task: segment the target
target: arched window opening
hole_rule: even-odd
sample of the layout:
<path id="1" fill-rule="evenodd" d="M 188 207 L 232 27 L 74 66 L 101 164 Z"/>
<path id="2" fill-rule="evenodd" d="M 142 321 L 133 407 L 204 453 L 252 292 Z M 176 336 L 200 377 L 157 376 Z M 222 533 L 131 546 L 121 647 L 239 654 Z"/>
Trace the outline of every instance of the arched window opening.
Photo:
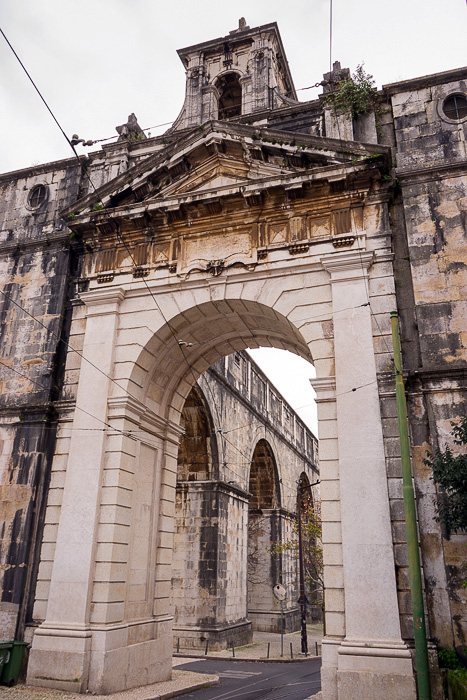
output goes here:
<path id="1" fill-rule="evenodd" d="M 241 115 L 242 97 L 242 90 L 238 76 L 234 73 L 228 73 L 219 79 L 217 86 L 219 92 L 218 115 L 218 120 L 224 120 Z"/>
<path id="2" fill-rule="evenodd" d="M 180 441 L 178 460 L 178 481 L 192 481 L 212 478 L 213 464 L 213 458 L 212 451 L 215 444 L 213 440 L 209 416 L 200 392 L 198 388 L 193 387 L 186 400 L 182 413 L 181 426 L 185 432 Z"/>

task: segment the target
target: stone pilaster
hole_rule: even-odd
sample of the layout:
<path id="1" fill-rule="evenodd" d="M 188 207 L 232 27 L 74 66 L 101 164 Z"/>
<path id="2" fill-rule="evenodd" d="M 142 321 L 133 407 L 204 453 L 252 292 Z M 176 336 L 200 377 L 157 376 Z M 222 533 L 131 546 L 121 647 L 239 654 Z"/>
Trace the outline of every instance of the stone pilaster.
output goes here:
<path id="1" fill-rule="evenodd" d="M 92 634 L 89 626 L 90 600 L 94 576 L 95 547 L 101 489 L 108 398 L 112 369 L 118 309 L 124 295 L 123 289 L 115 288 L 82 294 L 82 298 L 87 307 L 86 329 L 82 354 L 87 361 L 82 361 L 64 489 L 47 610 L 46 619 L 35 632 L 28 669 L 28 682 L 37 685 L 51 686 L 80 692 L 86 688 L 89 666 Z"/>
<path id="2" fill-rule="evenodd" d="M 343 698 L 347 700 L 398 698 L 405 700 L 416 697 L 410 653 L 401 638 L 392 542 L 388 492 L 368 289 L 368 271 L 374 259 L 374 253 L 356 250 L 323 257 L 322 264 L 331 277 L 336 377 L 336 405 L 343 576 L 345 595 L 344 637 L 339 642 L 336 637 L 323 644 L 323 667 L 336 667 L 336 684 L 324 685 L 324 699 Z"/>

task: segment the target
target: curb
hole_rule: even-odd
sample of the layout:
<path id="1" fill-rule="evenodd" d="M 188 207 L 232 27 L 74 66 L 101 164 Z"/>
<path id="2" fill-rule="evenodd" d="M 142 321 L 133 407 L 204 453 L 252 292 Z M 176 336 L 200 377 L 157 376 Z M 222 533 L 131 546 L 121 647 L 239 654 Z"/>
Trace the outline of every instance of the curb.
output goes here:
<path id="1" fill-rule="evenodd" d="M 180 695 L 186 694 L 210 686 L 214 686 L 219 685 L 220 681 L 219 676 L 212 676 L 210 680 L 202 682 L 195 683 L 191 685 L 178 690 L 170 691 L 166 692 L 166 693 L 149 696 L 143 700 L 169 700 L 170 698 L 177 697 Z"/>
<path id="2" fill-rule="evenodd" d="M 173 657 L 189 659 L 198 659 L 203 660 L 203 659 L 227 661 L 239 662 L 258 663 L 300 663 L 310 661 L 314 659 L 321 659 L 321 655 L 315 656 L 308 655 L 307 657 L 281 658 L 276 659 L 272 658 L 251 658 L 229 657 L 222 657 L 210 655 L 188 655 L 180 653 L 174 653 Z"/>

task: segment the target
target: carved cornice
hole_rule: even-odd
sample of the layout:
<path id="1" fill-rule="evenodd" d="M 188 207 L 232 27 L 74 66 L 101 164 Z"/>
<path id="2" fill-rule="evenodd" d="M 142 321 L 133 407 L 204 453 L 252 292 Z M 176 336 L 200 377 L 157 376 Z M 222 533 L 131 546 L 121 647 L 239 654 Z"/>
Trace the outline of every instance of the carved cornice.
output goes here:
<path id="1" fill-rule="evenodd" d="M 463 175 L 467 172 L 467 160 L 453 161 L 448 164 L 444 163 L 438 163 L 422 168 L 398 168 L 395 173 L 398 178 L 401 182 L 404 189 L 415 183 L 423 183 L 451 177 L 459 177 Z"/>
<path id="2" fill-rule="evenodd" d="M 182 428 L 178 425 L 157 415 L 136 398 L 127 395 L 118 397 L 110 397 L 108 400 L 108 419 L 124 419 L 129 420 L 137 425 L 143 430 L 161 439 L 168 439 L 178 445 L 179 439 L 184 432 Z M 131 435 L 131 429 L 127 432 Z"/>
<path id="3" fill-rule="evenodd" d="M 373 251 L 352 250 L 352 251 L 338 252 L 321 258 L 321 262 L 324 268 L 332 274 L 335 272 L 339 272 L 357 269 L 368 269 L 374 261 L 375 255 Z"/>
<path id="4" fill-rule="evenodd" d="M 41 248 L 49 250 L 55 248 L 63 252 L 63 243 L 70 243 L 70 237 L 71 231 L 67 226 L 62 229 L 56 229 L 51 232 L 47 233 L 42 230 L 41 237 L 30 239 L 23 238 L 18 240 L 6 241 L 0 243 L 1 255 L 9 255 L 13 253 L 23 253 L 31 251 L 36 251 Z M 10 233 L 7 229 L 6 231 L 0 231 L 0 235 Z"/>

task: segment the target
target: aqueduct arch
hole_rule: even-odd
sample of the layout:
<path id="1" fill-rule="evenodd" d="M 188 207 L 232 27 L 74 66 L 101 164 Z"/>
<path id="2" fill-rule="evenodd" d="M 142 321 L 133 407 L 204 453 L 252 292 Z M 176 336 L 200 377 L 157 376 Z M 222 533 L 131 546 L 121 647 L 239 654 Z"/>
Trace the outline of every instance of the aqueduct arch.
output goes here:
<path id="1" fill-rule="evenodd" d="M 191 390 L 186 400 L 182 411 L 181 422 L 184 433 L 181 438 L 178 456 L 178 481 L 194 481 L 198 479 L 208 479 L 218 474 L 218 452 L 214 424 L 205 398 L 200 388 L 195 385 Z"/>
<path id="2" fill-rule="evenodd" d="M 298 629 L 296 581 L 293 558 L 286 552 L 272 555 L 271 546 L 290 537 L 292 514 L 281 507 L 281 491 L 294 492 L 298 475 L 303 469 L 316 476 L 316 466 L 310 456 L 310 436 L 289 413 L 289 408 L 248 354 L 236 352 L 216 363 L 191 390 L 182 409 L 181 426 L 184 430 L 178 453 L 172 574 L 172 590 L 174 647 L 217 650 L 251 643 L 254 630 L 279 631 L 281 626 L 281 610 L 271 591 L 277 582 L 286 583 L 289 595 L 284 610 L 286 630 Z"/>
<path id="3" fill-rule="evenodd" d="M 280 556 L 271 556 L 270 549 L 273 544 L 282 540 L 283 524 L 280 511 L 281 499 L 281 486 L 275 457 L 271 445 L 263 437 L 257 443 L 253 452 L 250 466 L 249 487 L 251 498 L 249 505 L 248 538 L 248 616 L 252 621 L 253 629 L 280 631 L 279 617 L 272 591 L 274 584 L 283 581 Z M 276 617 L 276 624 L 270 623 Z"/>

